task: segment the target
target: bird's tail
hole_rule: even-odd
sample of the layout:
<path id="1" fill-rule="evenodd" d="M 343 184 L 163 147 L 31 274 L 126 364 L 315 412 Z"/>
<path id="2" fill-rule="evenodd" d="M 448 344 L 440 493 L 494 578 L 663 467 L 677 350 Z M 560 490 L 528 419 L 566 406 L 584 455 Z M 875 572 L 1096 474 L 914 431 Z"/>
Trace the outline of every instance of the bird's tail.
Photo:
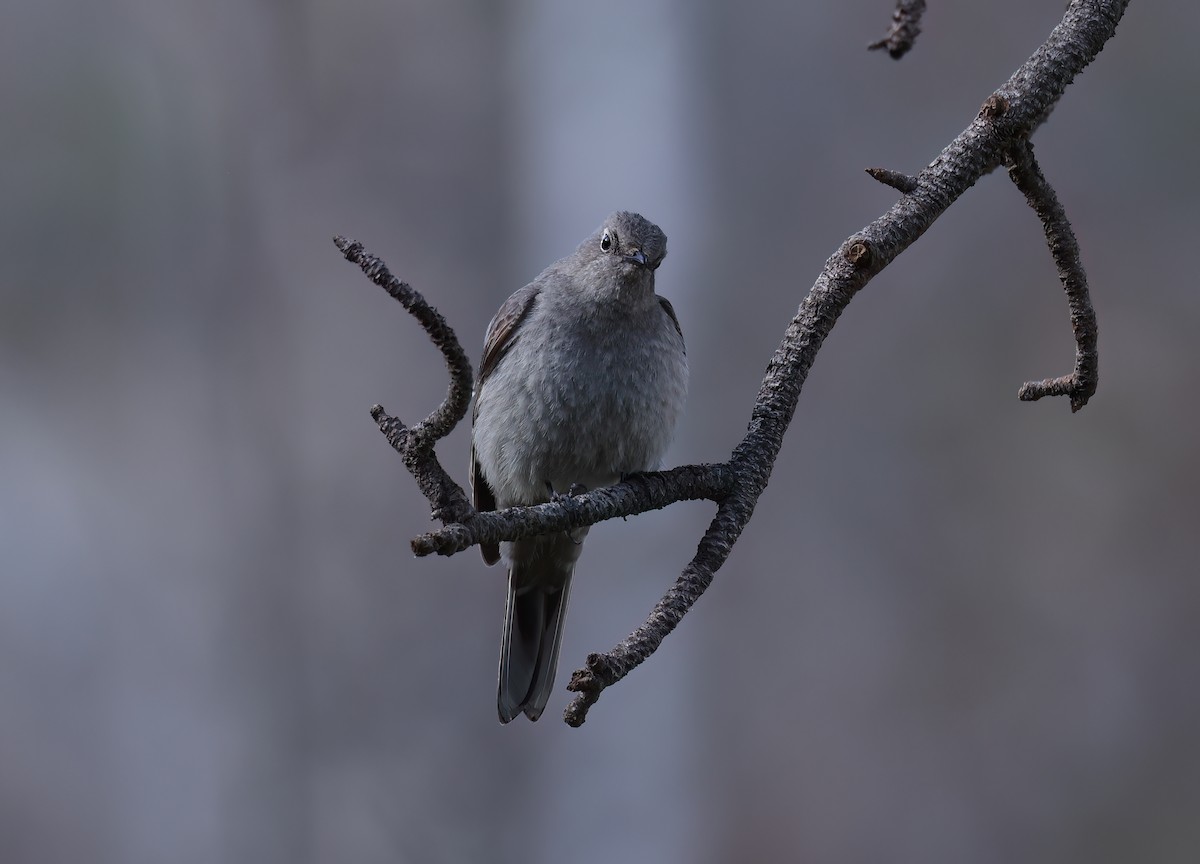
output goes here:
<path id="1" fill-rule="evenodd" d="M 509 580 L 499 665 L 498 710 L 500 721 L 506 724 L 522 712 L 531 720 L 537 720 L 545 708 L 553 688 L 573 570 L 580 551 L 581 536 L 558 535 L 513 542 L 507 551 L 509 559 Z"/>

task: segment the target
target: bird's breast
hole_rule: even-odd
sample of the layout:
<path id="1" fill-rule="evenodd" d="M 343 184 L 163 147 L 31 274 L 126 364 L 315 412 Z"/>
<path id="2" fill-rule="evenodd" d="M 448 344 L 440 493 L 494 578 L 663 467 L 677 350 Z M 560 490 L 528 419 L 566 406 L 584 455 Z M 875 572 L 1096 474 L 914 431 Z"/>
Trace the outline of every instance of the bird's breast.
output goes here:
<path id="1" fill-rule="evenodd" d="M 505 503 L 529 503 L 547 498 L 546 484 L 563 493 L 575 482 L 591 488 L 612 484 L 625 474 L 659 468 L 686 400 L 687 368 L 681 338 L 656 302 L 642 321 L 595 315 L 565 322 L 562 315 L 549 326 L 529 328 L 492 374 L 480 401 L 480 419 L 491 429 L 507 429 L 481 449 L 477 435 L 476 448 L 485 474 Z"/>

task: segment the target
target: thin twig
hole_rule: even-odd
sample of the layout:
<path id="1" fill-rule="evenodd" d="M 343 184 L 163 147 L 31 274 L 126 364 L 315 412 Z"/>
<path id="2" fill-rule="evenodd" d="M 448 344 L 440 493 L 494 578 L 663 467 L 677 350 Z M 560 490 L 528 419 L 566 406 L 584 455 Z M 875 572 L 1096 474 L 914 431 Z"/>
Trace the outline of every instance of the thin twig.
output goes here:
<path id="1" fill-rule="evenodd" d="M 465 415 L 472 397 L 473 375 L 471 363 L 452 329 L 443 316 L 409 285 L 393 276 L 382 260 L 366 252 L 361 244 L 340 236 L 334 236 L 334 243 L 348 260 L 358 265 L 371 280 L 399 302 L 421 325 L 444 356 L 450 376 L 447 395 L 439 407 L 410 431 L 428 436 L 431 444 L 449 433 Z"/>
<path id="2" fill-rule="evenodd" d="M 665 637 L 672 631 L 710 585 L 715 573 L 728 557 L 734 543 L 749 519 L 749 513 L 739 512 L 745 505 L 744 496 L 723 500 L 718 507 L 717 513 L 700 542 L 695 556 L 641 626 L 608 652 L 588 654 L 585 668 L 573 672 L 567 690 L 578 693 L 564 711 L 564 721 L 575 728 L 582 725 L 590 708 L 597 700 L 604 689 L 619 681 L 656 651 Z"/>
<path id="3" fill-rule="evenodd" d="M 470 361 L 446 319 L 408 284 L 394 277 L 381 259 L 366 252 L 360 243 L 335 235 L 334 242 L 347 260 L 357 264 L 370 279 L 398 301 L 421 325 L 444 356 L 450 376 L 447 394 L 441 404 L 424 420 L 410 428 L 386 413 L 382 406 L 373 406 L 371 414 L 390 443 L 402 457 L 406 466 L 433 507 L 434 517 L 458 522 L 474 512 L 463 489 L 453 481 L 440 464 L 433 449 L 436 442 L 450 432 L 465 415 L 471 399 L 473 375 Z"/>
<path id="4" fill-rule="evenodd" d="M 884 168 L 868 168 L 864 170 L 872 177 L 880 182 L 906 194 L 913 192 L 917 187 L 917 179 L 909 175 Z"/>
<path id="5" fill-rule="evenodd" d="M 420 424 L 410 429 L 398 419 L 389 415 L 381 405 L 374 405 L 371 410 L 371 415 L 390 444 L 401 456 L 406 467 L 413 476 L 420 490 L 430 502 L 432 518 L 446 522 L 457 523 L 470 521 L 476 512 L 462 489 L 445 470 L 438 460 L 431 437 L 419 435 Z"/>
<path id="6" fill-rule="evenodd" d="M 1009 152 L 1009 176 L 1042 221 L 1047 242 L 1068 298 L 1072 328 L 1076 343 L 1076 358 L 1073 372 L 1066 376 L 1034 382 L 1027 382 L 1020 388 L 1019 397 L 1022 401 L 1035 401 L 1045 396 L 1068 395 L 1073 413 L 1082 408 L 1096 391 L 1098 384 L 1097 322 L 1075 234 L 1055 191 L 1044 176 L 1034 156 L 1032 143 L 1021 140 Z"/>
<path id="7" fill-rule="evenodd" d="M 868 45 L 868 50 L 877 50 L 886 48 L 892 58 L 898 60 L 911 49 L 920 30 L 920 22 L 925 9 L 925 0 L 897 0 L 897 6 L 893 13 L 891 25 L 888 33 L 881 39 Z"/>

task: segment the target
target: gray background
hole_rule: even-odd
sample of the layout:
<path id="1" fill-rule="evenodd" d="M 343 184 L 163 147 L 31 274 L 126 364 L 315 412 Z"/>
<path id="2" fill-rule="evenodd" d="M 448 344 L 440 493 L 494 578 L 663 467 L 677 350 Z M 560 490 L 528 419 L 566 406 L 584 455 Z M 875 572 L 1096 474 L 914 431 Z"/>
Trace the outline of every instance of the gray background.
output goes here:
<path id="1" fill-rule="evenodd" d="M 1101 388 L 1090 407 L 1072 416 L 1065 401 L 1017 402 L 1021 381 L 1068 372 L 1073 352 L 1064 300 L 1036 220 L 1003 173 L 987 177 L 852 303 L 820 355 L 758 512 L 713 587 L 655 658 L 602 698 L 580 731 L 561 725 L 562 691 L 540 723 L 496 724 L 493 692 L 504 577 L 473 554 L 414 561 L 407 541 L 428 526 L 427 506 L 366 414 L 376 400 L 410 421 L 427 414 L 445 389 L 441 362 L 417 327 L 333 249 L 335 231 L 361 239 L 446 313 L 474 357 L 498 303 L 621 207 L 645 212 L 672 238 L 660 283 L 688 334 L 693 393 L 670 462 L 723 460 L 741 435 L 766 361 L 827 255 L 896 198 L 861 172 L 874 164 L 914 172 L 933 158 L 1058 21 L 1061 2 L 932 3 L 918 48 L 900 63 L 862 48 L 886 29 L 890 3 L 474 2 L 49 0 L 8 9 L 0 45 L 0 861 L 19 862 L 939 861 L 1195 861 L 1200 847 L 1200 618 L 1195 255 L 1198 5 L 1134 3 L 1116 37 L 1034 138 L 1042 164 L 1075 221 L 1100 319 Z M 636 625 L 689 557 L 712 508 L 699 502 L 594 529 L 579 570 L 559 678 Z M 466 428 L 443 443 L 443 461 L 466 475 Z"/>

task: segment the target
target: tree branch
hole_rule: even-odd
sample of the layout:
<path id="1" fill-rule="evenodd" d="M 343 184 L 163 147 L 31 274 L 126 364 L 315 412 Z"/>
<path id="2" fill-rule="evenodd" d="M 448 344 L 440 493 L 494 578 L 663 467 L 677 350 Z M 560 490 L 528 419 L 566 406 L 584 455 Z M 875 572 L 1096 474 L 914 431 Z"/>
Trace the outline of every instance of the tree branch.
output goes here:
<path id="1" fill-rule="evenodd" d="M 893 13 L 891 26 L 888 33 L 881 39 L 868 45 L 868 50 L 886 49 L 892 58 L 898 60 L 911 49 L 920 30 L 920 20 L 925 10 L 925 0 L 897 0 L 897 6 Z"/>
<path id="2" fill-rule="evenodd" d="M 1097 324 L 1074 232 L 1053 188 L 1046 179 L 1034 157 L 1032 144 L 1026 140 L 1017 143 L 1008 154 L 1009 176 L 1042 221 L 1047 242 L 1068 298 L 1073 333 L 1076 341 L 1076 358 L 1074 370 L 1069 375 L 1037 382 L 1027 382 L 1020 389 L 1019 398 L 1024 401 L 1035 401 L 1045 396 L 1068 395 L 1073 413 L 1082 408 L 1096 391 L 1098 384 Z"/>
<path id="3" fill-rule="evenodd" d="M 867 168 L 865 172 L 880 182 L 905 194 L 913 192 L 919 186 L 916 178 L 890 169 L 882 168 Z"/>
<path id="4" fill-rule="evenodd" d="M 560 496 L 547 503 L 488 512 L 475 512 L 460 522 L 414 538 L 411 545 L 416 556 L 435 554 L 449 556 L 482 543 L 496 543 L 568 530 L 654 510 L 685 500 L 723 501 L 734 488 L 734 475 L 728 463 L 681 466 L 664 472 L 649 472 L 632 475 L 621 483 L 573 496 Z"/>
<path id="5" fill-rule="evenodd" d="M 441 314 L 408 284 L 395 278 L 382 260 L 366 252 L 360 243 L 335 235 L 334 243 L 348 260 L 358 265 L 368 277 L 399 302 L 421 325 L 444 356 L 450 376 L 447 394 L 442 403 L 425 419 L 411 428 L 406 428 L 402 422 L 386 414 L 382 406 L 375 405 L 370 412 L 389 442 L 400 454 L 422 492 L 431 502 L 434 518 L 455 522 L 468 517 L 474 510 L 462 488 L 455 483 L 440 464 L 433 450 L 435 443 L 449 433 L 465 415 L 471 400 L 473 375 L 470 361 L 452 329 Z"/>
<path id="6" fill-rule="evenodd" d="M 1096 388 L 1096 327 L 1075 239 L 1062 209 L 1035 162 L 1027 140 L 1046 118 L 1073 78 L 1089 64 L 1114 32 L 1129 0 L 1074 0 L 1045 43 L 986 101 L 975 120 L 914 178 L 880 169 L 871 174 L 905 193 L 887 212 L 847 239 L 825 264 L 770 361 L 752 412 L 747 432 L 726 463 L 688 466 L 630 477 L 613 486 L 545 504 L 478 514 L 438 463 L 432 445 L 465 415 L 472 377 L 464 353 L 446 322 L 410 287 L 392 277 L 383 264 L 355 243 L 337 237 L 338 248 L 417 317 L 446 358 L 452 381 L 445 401 L 430 417 L 410 430 L 378 406 L 371 412 L 392 445 L 400 453 L 444 527 L 412 541 L 416 554 L 453 554 L 481 542 L 495 542 L 580 527 L 665 506 L 675 501 L 703 499 L 717 502 L 717 511 L 693 558 L 641 626 L 607 653 L 589 655 L 585 668 L 574 672 L 568 688 L 578 694 L 563 715 L 568 724 L 580 726 L 603 690 L 617 682 L 650 656 L 707 588 L 748 522 L 768 481 L 807 375 L 823 342 L 854 295 L 925 232 L 947 208 L 984 175 L 1008 162 L 1011 176 L 1043 221 L 1047 240 L 1068 295 L 1077 346 L 1076 368 L 1072 375 L 1022 387 L 1022 400 L 1060 393 L 1070 396 L 1073 408 L 1081 407 Z"/>

